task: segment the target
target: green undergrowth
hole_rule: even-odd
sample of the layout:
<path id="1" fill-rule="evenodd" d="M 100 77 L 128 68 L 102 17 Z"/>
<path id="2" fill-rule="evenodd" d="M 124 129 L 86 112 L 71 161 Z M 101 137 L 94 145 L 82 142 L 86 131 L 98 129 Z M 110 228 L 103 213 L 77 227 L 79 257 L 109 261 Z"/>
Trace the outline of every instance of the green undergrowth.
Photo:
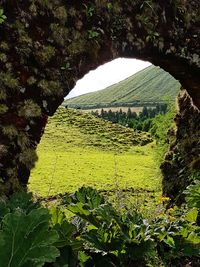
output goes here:
<path id="1" fill-rule="evenodd" d="M 38 149 L 39 160 L 35 168 L 32 172 L 29 185 L 29 189 L 36 194 L 43 197 L 52 196 L 66 192 L 73 192 L 82 186 L 91 186 L 102 192 L 110 198 L 119 199 L 118 195 L 133 196 L 148 194 L 154 197 L 160 194 L 161 188 L 160 174 L 154 158 L 154 144 L 148 134 L 135 132 L 135 131 L 116 124 L 111 123 L 82 112 L 75 110 L 60 108 L 57 112 L 54 117 L 50 118 L 43 137 Z M 147 143 L 148 145 L 140 146 Z"/>
<path id="2" fill-rule="evenodd" d="M 189 207 L 186 206 L 180 209 L 176 207 L 168 209 L 162 204 L 157 207 L 157 211 L 151 211 L 155 214 L 153 218 L 148 218 L 135 209 L 128 211 L 124 209 L 120 211 L 115 209 L 112 204 L 105 200 L 105 198 L 94 189 L 87 187 L 83 187 L 72 194 L 65 194 L 60 205 L 56 207 L 48 209 L 41 206 L 39 202 L 34 202 L 30 193 L 20 192 L 16 193 L 6 200 L 0 199 L 0 251 L 1 267 L 43 267 L 41 266 L 50 267 L 123 267 L 131 266 L 146 267 L 176 267 L 199 266 L 200 262 L 200 234 L 198 222 L 198 215 L 200 204 L 200 196 L 197 192 L 198 183 L 194 186 L 189 188 L 186 193 L 189 200 Z M 66 215 L 65 210 L 69 211 L 73 214 L 70 218 Z"/>

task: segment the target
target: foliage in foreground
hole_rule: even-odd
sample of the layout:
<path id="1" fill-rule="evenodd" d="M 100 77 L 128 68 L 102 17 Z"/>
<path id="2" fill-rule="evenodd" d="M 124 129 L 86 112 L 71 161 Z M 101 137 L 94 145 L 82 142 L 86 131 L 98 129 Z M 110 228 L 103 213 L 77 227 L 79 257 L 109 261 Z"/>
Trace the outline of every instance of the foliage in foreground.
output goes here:
<path id="1" fill-rule="evenodd" d="M 1 201 L 0 204 L 0 218 L 1 222 L 0 241 L 0 257 L 1 267 L 14 267 L 21 266 L 38 267 L 42 266 L 47 262 L 53 262 L 59 255 L 59 250 L 55 247 L 54 243 L 58 240 L 58 236 L 57 232 L 49 227 L 50 215 L 47 209 L 43 208 L 32 202 L 30 194 L 18 193 L 12 196 L 9 202 Z"/>
<path id="2" fill-rule="evenodd" d="M 154 220 L 150 221 L 137 212 L 117 211 L 94 189 L 84 187 L 72 195 L 66 195 L 62 200 L 62 205 L 58 208 L 45 209 L 39 204 L 33 202 L 31 194 L 20 193 L 13 195 L 9 201 L 0 201 L 0 251 L 1 267 L 23 267 L 27 266 L 34 267 L 46 266 L 59 267 L 69 266 L 67 267 L 112 266 L 186 266 L 179 264 L 195 257 L 195 262 L 197 262 L 200 256 L 200 229 L 196 222 L 198 215 L 199 203 L 194 209 L 191 204 L 191 209 L 183 212 L 179 210 L 168 210 L 165 212 L 161 208 L 160 212 Z M 75 215 L 68 220 L 65 214 L 65 209 L 70 211 Z"/>

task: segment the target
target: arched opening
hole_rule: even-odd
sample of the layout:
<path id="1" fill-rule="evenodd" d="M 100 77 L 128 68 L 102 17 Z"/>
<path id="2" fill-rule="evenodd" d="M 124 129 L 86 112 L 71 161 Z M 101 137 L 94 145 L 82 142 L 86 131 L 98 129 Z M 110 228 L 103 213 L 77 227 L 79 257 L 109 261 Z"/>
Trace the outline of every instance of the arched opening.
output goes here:
<path id="1" fill-rule="evenodd" d="M 30 172 L 37 160 L 36 149 L 44 132 L 48 117 L 52 116 L 76 82 L 89 71 L 110 60 L 122 57 L 146 60 L 162 68 L 176 78 L 187 91 L 178 99 L 179 111 L 175 119 L 177 128 L 173 134 L 175 138 L 162 166 L 163 174 L 163 191 L 174 200 L 191 181 L 187 179 L 191 170 L 195 169 L 199 170 L 200 102 L 200 39 L 199 30 L 200 4 L 199 0 L 187 1 L 180 0 L 172 1 L 155 0 L 145 1 L 141 0 L 135 1 L 126 0 L 106 1 L 93 0 L 89 1 L 37 0 L 22 1 L 9 0 L 0 2 L 0 130 L 0 197 L 9 201 L 1 201 L 1 229 L 0 258 L 3 265 L 34 266 L 59 266 L 64 264 L 78 266 L 187 266 L 192 264 L 199 266 L 199 228 L 198 223 L 199 195 L 198 191 L 198 203 L 192 203 L 192 209 L 187 213 L 177 212 L 175 222 L 170 210 L 158 217 L 151 225 L 139 214 L 120 214 L 94 190 L 83 189 L 72 196 L 67 195 L 64 200 L 69 209 L 82 217 L 71 224 L 61 210 L 55 210 L 51 223 L 49 211 L 38 206 L 26 192 Z M 21 190 L 23 194 L 12 194 Z M 199 189 L 199 184 L 194 189 Z"/>
<path id="2" fill-rule="evenodd" d="M 47 197 L 53 198 L 66 192 L 73 192 L 82 186 L 92 186 L 108 195 L 117 195 L 121 189 L 121 195 L 142 195 L 141 199 L 153 197 L 161 194 L 161 173 L 159 173 L 159 163 L 155 161 L 155 143 L 150 136 L 150 126 L 147 127 L 147 120 L 150 125 L 150 118 L 155 117 L 159 113 L 166 113 L 161 110 L 156 113 L 157 108 L 167 101 L 174 104 L 176 97 L 181 86 L 173 77 L 159 68 L 154 66 L 149 67 L 150 63 L 137 61 L 127 62 L 128 70 L 121 79 L 118 74 L 121 68 L 126 68 L 120 60 L 115 60 L 109 65 L 104 65 L 105 73 L 102 68 L 91 72 L 92 79 L 86 75 L 86 80 L 78 83 L 78 87 L 72 90 L 71 99 L 66 100 L 62 105 L 78 109 L 78 111 L 61 109 L 50 119 L 46 129 L 46 133 L 43 138 L 39 146 L 39 155 L 40 159 L 36 169 L 33 171 L 30 183 L 30 188 L 35 193 Z M 112 116 L 119 114 L 121 108 L 124 118 L 120 120 L 123 127 L 120 128 L 119 121 L 112 126 L 112 122 L 105 126 L 99 118 L 96 119 L 90 115 L 82 113 L 80 110 L 95 111 L 97 108 L 106 112 L 110 109 L 118 110 L 117 114 L 113 112 Z M 132 75 L 120 83 L 113 85 L 117 86 L 117 90 L 110 87 L 99 91 L 99 81 L 106 79 L 105 75 L 109 74 L 111 77 L 108 85 L 120 80 L 137 72 L 137 77 Z M 130 107 L 133 112 L 132 115 L 137 112 L 136 118 L 127 119 L 127 112 Z M 99 95 L 88 97 L 87 92 L 96 90 Z M 149 113 L 143 116 L 142 113 L 144 105 Z M 78 94 L 87 98 L 81 101 L 81 98 L 74 97 Z M 155 111 L 156 114 L 150 115 L 151 111 Z M 108 121 L 109 117 L 102 117 Z M 138 72 L 143 68 L 143 72 Z M 80 102 L 76 102 L 78 98 Z M 133 68 L 131 72 L 130 67 Z"/>

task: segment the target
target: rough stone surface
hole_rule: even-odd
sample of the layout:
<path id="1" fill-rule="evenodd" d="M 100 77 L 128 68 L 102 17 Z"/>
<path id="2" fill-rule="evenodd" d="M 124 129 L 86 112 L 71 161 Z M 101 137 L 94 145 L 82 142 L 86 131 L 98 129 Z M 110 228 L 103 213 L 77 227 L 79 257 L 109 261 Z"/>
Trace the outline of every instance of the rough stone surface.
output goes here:
<path id="1" fill-rule="evenodd" d="M 8 195 L 26 185 L 28 180 L 30 170 L 37 159 L 35 149 L 42 135 L 48 116 L 53 114 L 67 93 L 72 89 L 76 81 L 90 70 L 109 60 L 119 57 L 131 57 L 150 61 L 154 64 L 158 65 L 178 79 L 191 96 L 195 105 L 200 108 L 200 4 L 199 0 L 188 1 L 184 0 L 155 0 L 146 1 L 140 0 L 134 1 L 130 0 L 104 1 L 94 0 L 90 1 L 36 0 L 19 1 L 15 0 L 0 0 L 0 5 L 8 19 L 0 26 L 0 138 L 0 194 Z"/>
<path id="2" fill-rule="evenodd" d="M 178 204 L 182 203 L 184 199 L 184 194 L 181 194 L 189 184 L 200 175 L 200 112 L 194 104 L 191 98 L 186 91 L 180 93 L 178 100 L 178 113 L 174 119 L 176 125 L 176 129 L 170 129 L 168 132 L 168 138 L 170 146 L 169 152 L 165 155 L 165 159 L 161 165 L 161 169 L 164 177 L 163 182 L 163 193 L 169 197 Z"/>

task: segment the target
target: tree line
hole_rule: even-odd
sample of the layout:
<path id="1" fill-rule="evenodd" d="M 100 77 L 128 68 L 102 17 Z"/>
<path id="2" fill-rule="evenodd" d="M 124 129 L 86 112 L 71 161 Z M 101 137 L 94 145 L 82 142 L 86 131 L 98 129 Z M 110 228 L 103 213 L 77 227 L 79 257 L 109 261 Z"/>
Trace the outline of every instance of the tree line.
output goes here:
<path id="1" fill-rule="evenodd" d="M 151 128 L 153 124 L 153 119 L 159 114 L 166 114 L 168 109 L 166 103 L 159 103 L 161 104 L 156 104 L 155 108 L 151 107 L 144 106 L 141 112 L 137 113 L 133 111 L 132 111 L 130 107 L 128 109 L 126 113 L 124 110 L 123 112 L 121 108 L 119 111 L 113 111 L 110 109 L 107 111 L 102 108 L 99 114 L 98 110 L 92 111 L 91 113 L 96 116 L 112 122 L 114 123 L 118 123 L 124 126 L 129 127 L 134 129 L 148 132 Z"/>

